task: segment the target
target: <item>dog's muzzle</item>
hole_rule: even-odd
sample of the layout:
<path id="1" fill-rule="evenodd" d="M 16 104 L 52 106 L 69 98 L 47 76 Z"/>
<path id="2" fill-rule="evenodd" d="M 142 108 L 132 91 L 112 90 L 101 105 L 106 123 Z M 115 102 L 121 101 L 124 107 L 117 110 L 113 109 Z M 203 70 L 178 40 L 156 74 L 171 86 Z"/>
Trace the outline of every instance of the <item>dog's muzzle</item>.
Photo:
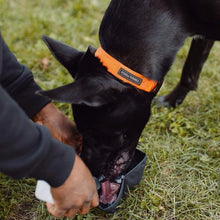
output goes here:
<path id="1" fill-rule="evenodd" d="M 118 185 L 119 189 L 117 191 L 117 198 L 115 198 L 113 202 L 110 202 L 106 204 L 100 202 L 98 207 L 102 210 L 108 212 L 115 213 L 116 209 L 120 202 L 121 198 L 125 196 L 128 192 L 129 188 L 130 189 L 139 183 L 143 175 L 144 170 L 147 158 L 145 153 L 137 149 L 136 148 L 135 154 L 127 173 L 123 175 L 121 175 L 115 180 L 115 184 Z M 101 195 L 102 185 L 108 180 L 106 180 L 104 175 L 100 175 L 99 177 L 94 177 L 95 183 L 96 181 L 97 190 L 99 194 L 99 198 Z"/>

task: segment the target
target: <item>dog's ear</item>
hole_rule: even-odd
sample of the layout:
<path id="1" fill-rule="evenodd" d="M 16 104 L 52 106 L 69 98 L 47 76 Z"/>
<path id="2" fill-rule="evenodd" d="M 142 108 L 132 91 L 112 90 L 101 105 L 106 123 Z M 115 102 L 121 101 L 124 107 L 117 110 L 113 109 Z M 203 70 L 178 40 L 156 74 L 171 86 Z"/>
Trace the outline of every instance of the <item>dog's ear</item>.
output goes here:
<path id="1" fill-rule="evenodd" d="M 102 83 L 99 83 L 92 79 L 93 80 L 85 80 L 81 79 L 73 83 L 50 90 L 46 91 L 38 91 L 37 94 L 45 96 L 51 99 L 56 101 L 69 103 L 82 105 L 81 104 L 93 107 L 96 107 L 104 105 L 110 102 L 113 97 L 108 95 L 108 89 L 104 91 L 104 87 Z M 106 98 L 107 95 L 110 98 Z"/>
<path id="2" fill-rule="evenodd" d="M 73 77 L 74 79 L 77 72 L 79 62 L 81 58 L 85 53 L 77 50 L 59 41 L 53 39 L 47 36 L 43 35 L 42 38 L 45 43 L 55 58 L 68 70 Z"/>

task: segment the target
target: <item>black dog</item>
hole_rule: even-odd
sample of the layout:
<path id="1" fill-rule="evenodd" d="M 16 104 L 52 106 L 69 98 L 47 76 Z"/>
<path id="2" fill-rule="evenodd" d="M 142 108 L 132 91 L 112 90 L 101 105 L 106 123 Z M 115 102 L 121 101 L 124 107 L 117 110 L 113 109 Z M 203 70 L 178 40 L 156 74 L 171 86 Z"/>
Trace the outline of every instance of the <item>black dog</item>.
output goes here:
<path id="1" fill-rule="evenodd" d="M 43 38 L 53 54 L 68 70 L 75 79 L 74 83 L 49 91 L 41 92 L 46 96 L 59 101 L 72 103 L 74 116 L 78 129 L 83 135 L 83 149 L 81 155 L 87 165 L 95 176 L 103 174 L 107 180 L 105 185 L 114 198 L 114 182 L 118 175 L 125 172 L 134 154 L 135 149 L 142 131 L 149 118 L 151 102 L 160 86 L 174 59 L 177 52 L 188 36 L 199 35 L 205 38 L 194 41 L 185 69 L 190 69 L 193 64 L 192 71 L 184 71 L 181 81 L 173 93 L 161 100 L 175 106 L 182 101 L 189 90 L 195 88 L 196 83 L 202 64 L 205 60 L 214 40 L 220 40 L 220 0 L 204 0 L 112 0 L 105 14 L 101 24 L 99 33 L 100 43 L 105 52 L 101 48 L 97 51 L 91 47 L 85 52 L 80 52 L 60 42 L 44 37 Z M 204 55 L 198 58 L 197 51 L 204 51 Z M 127 67 L 121 66 L 117 69 L 118 61 Z M 193 62 L 201 66 L 195 68 Z M 111 197 L 105 201 L 112 201 Z M 110 61 L 105 61 L 107 56 Z"/>

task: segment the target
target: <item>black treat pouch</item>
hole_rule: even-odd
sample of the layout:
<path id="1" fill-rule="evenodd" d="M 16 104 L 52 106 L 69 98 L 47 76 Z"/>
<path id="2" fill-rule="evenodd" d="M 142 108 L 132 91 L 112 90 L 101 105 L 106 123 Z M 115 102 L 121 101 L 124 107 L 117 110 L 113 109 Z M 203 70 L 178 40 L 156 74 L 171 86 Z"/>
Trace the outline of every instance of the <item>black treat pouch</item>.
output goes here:
<path id="1" fill-rule="evenodd" d="M 116 209 L 119 204 L 122 197 L 125 196 L 128 191 L 128 189 L 130 189 L 139 183 L 143 175 L 144 170 L 147 158 L 145 153 L 137 149 L 136 149 L 134 157 L 128 170 L 126 174 L 120 176 L 117 181 L 120 183 L 120 187 L 118 191 L 116 200 L 113 202 L 109 204 L 103 204 L 100 202 L 98 207 L 102 210 L 108 212 L 115 213 Z M 100 194 L 100 185 L 102 181 L 103 181 L 101 176 L 98 180 L 95 176 L 94 178 L 95 180 L 97 185 L 97 189 Z"/>

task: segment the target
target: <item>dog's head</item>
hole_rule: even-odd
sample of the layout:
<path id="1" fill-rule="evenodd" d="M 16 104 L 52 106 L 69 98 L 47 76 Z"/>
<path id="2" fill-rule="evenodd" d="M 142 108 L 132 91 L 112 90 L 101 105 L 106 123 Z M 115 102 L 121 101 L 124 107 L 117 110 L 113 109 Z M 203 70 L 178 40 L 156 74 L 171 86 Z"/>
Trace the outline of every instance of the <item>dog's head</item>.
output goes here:
<path id="1" fill-rule="evenodd" d="M 91 171 L 94 176 L 104 175 L 107 179 L 112 180 L 125 171 L 129 164 L 132 158 L 140 136 L 143 129 L 150 115 L 150 104 L 153 97 L 152 95 L 137 89 L 129 84 L 123 83 L 107 72 L 106 68 L 100 63 L 99 59 L 94 56 L 95 49 L 91 47 L 85 52 L 80 52 L 73 48 L 67 45 L 45 36 L 42 38 L 52 53 L 60 63 L 66 67 L 66 68 L 74 78 L 74 82 L 64 86 L 52 90 L 40 92 L 41 94 L 57 101 L 71 103 L 73 108 L 74 119 L 79 131 L 83 136 L 83 145 L 81 155 L 82 158 Z"/>

